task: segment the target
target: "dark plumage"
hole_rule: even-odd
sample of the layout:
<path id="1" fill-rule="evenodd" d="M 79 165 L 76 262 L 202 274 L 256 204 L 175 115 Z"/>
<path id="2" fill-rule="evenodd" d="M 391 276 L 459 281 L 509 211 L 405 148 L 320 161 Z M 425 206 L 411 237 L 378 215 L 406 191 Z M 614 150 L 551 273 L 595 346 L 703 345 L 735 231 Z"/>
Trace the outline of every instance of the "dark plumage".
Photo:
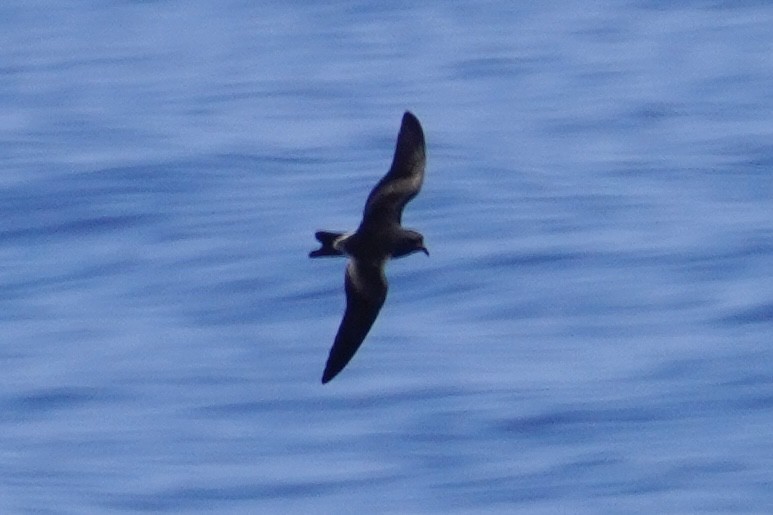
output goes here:
<path id="1" fill-rule="evenodd" d="M 337 256 L 347 255 L 349 259 L 345 275 L 346 309 L 328 358 L 321 383 L 329 382 L 346 366 L 362 343 L 373 324 L 386 298 L 388 286 L 384 271 L 387 260 L 404 256 L 420 250 L 429 256 L 420 233 L 401 227 L 401 215 L 406 204 L 419 193 L 423 180 L 426 159 L 424 135 L 418 119 L 411 112 L 406 112 L 403 117 L 391 168 L 370 193 L 366 202 L 361 223 L 354 233 L 319 231 L 314 235 L 321 244 L 320 248 L 310 253 L 310 257 Z"/>

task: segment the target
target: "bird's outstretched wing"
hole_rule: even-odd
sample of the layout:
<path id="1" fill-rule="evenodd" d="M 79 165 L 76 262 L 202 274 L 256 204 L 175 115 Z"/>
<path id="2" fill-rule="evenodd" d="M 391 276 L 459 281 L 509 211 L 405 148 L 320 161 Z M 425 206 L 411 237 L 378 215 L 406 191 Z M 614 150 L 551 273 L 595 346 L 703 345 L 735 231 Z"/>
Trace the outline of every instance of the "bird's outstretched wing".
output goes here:
<path id="1" fill-rule="evenodd" d="M 417 195 L 423 182 L 426 159 L 425 141 L 423 131 L 417 118 L 411 113 L 406 111 L 403 116 L 392 164 L 388 172 L 377 184 L 370 193 L 365 205 L 362 224 L 368 226 L 386 224 L 400 224 L 403 209 L 408 202 Z"/>
<path id="2" fill-rule="evenodd" d="M 353 259 L 348 264 L 345 277 L 345 287 L 347 302 L 346 309 L 328 358 L 322 379 L 323 384 L 328 382 L 336 376 L 348 363 L 361 345 L 373 324 L 385 300 L 387 292 L 387 283 L 383 270 L 383 263 L 379 265 L 363 263 Z"/>

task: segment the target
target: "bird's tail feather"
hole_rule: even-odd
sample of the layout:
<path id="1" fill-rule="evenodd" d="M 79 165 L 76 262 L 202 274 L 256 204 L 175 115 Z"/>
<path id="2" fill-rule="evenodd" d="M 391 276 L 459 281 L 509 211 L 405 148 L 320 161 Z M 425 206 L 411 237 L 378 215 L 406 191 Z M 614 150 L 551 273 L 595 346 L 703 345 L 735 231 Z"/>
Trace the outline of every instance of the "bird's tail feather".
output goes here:
<path id="1" fill-rule="evenodd" d="M 316 238 L 321 244 L 320 248 L 309 253 L 309 257 L 313 258 L 317 257 L 334 256 L 343 256 L 344 254 L 335 248 L 334 243 L 345 234 L 341 232 L 319 231 L 314 234 Z"/>

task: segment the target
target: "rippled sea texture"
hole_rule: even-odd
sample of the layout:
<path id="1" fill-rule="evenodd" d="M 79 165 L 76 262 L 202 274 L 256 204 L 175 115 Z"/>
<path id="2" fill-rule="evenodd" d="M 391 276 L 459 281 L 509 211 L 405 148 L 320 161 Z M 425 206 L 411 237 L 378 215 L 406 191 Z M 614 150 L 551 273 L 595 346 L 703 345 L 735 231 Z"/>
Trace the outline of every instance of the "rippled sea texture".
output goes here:
<path id="1" fill-rule="evenodd" d="M 427 2 L 423 4 L 159 1 L 49 1 L 0 5 L 0 407 L 0 513 L 200 512 L 227 513 L 602 513 L 773 512 L 773 35 L 773 7 L 767 2 Z M 427 134 L 429 161 L 424 191 L 407 208 L 403 222 L 424 232 L 432 256 L 413 255 L 389 265 L 390 298 L 364 346 L 344 372 L 324 388 L 318 381 L 343 309 L 343 260 L 308 260 L 315 229 L 353 229 L 369 190 L 388 167 L 403 110 L 416 112 Z"/>

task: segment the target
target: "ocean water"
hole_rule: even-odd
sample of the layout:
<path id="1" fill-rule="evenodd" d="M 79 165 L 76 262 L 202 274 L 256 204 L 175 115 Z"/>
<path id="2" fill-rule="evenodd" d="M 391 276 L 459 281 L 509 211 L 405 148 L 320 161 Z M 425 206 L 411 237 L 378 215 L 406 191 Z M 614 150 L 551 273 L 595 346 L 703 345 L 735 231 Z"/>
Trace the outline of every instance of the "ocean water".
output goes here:
<path id="1" fill-rule="evenodd" d="M 765 1 L 405 2 L 37 1 L 0 4 L 0 479 L 0 513 L 772 513 L 773 496 L 773 6 Z M 429 146 L 424 191 L 407 207 L 403 223 L 424 233 L 432 256 L 414 255 L 389 264 L 390 296 L 368 339 L 342 375 L 323 387 L 319 379 L 344 306 L 342 260 L 309 260 L 314 230 L 356 228 L 367 193 L 389 165 L 402 112 L 408 108 L 421 119 Z"/>

